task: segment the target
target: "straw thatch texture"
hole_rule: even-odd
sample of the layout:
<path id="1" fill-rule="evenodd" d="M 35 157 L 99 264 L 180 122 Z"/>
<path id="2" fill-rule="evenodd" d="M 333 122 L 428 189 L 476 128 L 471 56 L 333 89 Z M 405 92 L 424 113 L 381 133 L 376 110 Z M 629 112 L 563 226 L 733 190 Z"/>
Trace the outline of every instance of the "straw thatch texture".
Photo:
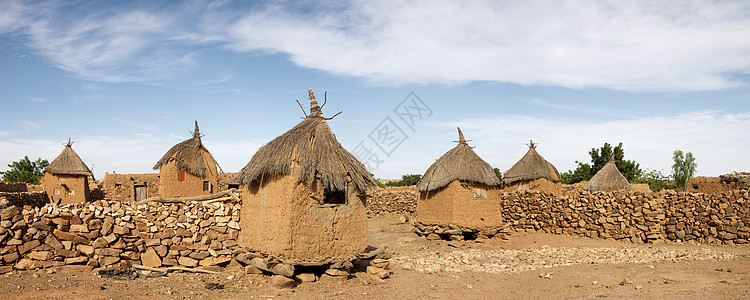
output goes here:
<path id="1" fill-rule="evenodd" d="M 508 184 L 523 180 L 532 180 L 540 178 L 545 178 L 553 182 L 561 182 L 560 174 L 554 166 L 543 158 L 535 149 L 536 145 L 531 141 L 528 152 L 504 174 L 503 183 Z"/>
<path id="2" fill-rule="evenodd" d="M 491 166 L 479 157 L 466 142 L 460 128 L 458 128 L 459 138 L 458 145 L 444 154 L 429 167 L 420 181 L 417 185 L 418 191 L 427 192 L 441 188 L 456 180 L 472 182 L 484 184 L 490 186 L 497 186 L 501 183 L 494 172 Z"/>
<path id="3" fill-rule="evenodd" d="M 177 144 L 167 151 L 165 155 L 157 162 L 153 169 L 157 170 L 170 161 L 174 160 L 178 170 L 187 172 L 195 176 L 203 178 L 207 176 L 208 165 L 215 164 L 219 170 L 220 168 L 217 163 L 208 150 L 202 143 L 197 121 L 195 121 L 195 129 L 193 137 Z"/>
<path id="4" fill-rule="evenodd" d="M 620 190 L 630 190 L 632 188 L 627 180 L 617 167 L 613 157 L 612 157 L 599 172 L 596 173 L 586 185 L 583 189 L 590 191 L 606 191 L 608 192 Z"/>
<path id="5" fill-rule="evenodd" d="M 45 172 L 58 175 L 71 175 L 94 176 L 90 170 L 84 163 L 78 155 L 72 148 L 72 142 L 69 140 L 65 147 L 59 156 L 53 160 L 45 170 Z"/>
<path id="6" fill-rule="evenodd" d="M 370 187 L 375 185 L 374 181 L 365 166 L 344 148 L 339 143 L 327 123 L 311 90 L 308 89 L 311 103 L 310 115 L 290 130 L 261 147 L 246 166 L 237 174 L 240 184 L 249 185 L 263 176 L 274 175 L 291 175 L 293 162 L 299 164 L 300 171 L 299 181 L 311 184 L 318 179 L 326 191 L 345 191 L 347 181 L 352 180 L 358 192 L 363 193 Z"/>

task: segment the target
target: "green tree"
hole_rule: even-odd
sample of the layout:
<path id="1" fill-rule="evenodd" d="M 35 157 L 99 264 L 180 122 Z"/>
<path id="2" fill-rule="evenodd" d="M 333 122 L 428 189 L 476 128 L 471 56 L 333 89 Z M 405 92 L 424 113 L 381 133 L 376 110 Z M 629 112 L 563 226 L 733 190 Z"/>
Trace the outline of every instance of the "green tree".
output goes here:
<path id="1" fill-rule="evenodd" d="M 495 174 L 501 182 L 503 179 L 503 175 L 499 168 L 493 168 L 493 170 Z"/>
<path id="2" fill-rule="evenodd" d="M 8 164 L 9 170 L 4 172 L 0 172 L 4 181 L 13 183 L 18 182 L 25 182 L 31 184 L 38 184 L 43 175 L 43 171 L 49 164 L 49 162 L 40 158 L 33 162 L 26 156 L 19 161 Z"/>
<path id="3" fill-rule="evenodd" d="M 619 170 L 629 182 L 635 181 L 643 172 L 640 168 L 639 164 L 634 161 L 624 160 L 624 152 L 621 141 L 614 149 L 609 143 L 605 143 L 600 149 L 593 148 L 588 152 L 591 157 L 591 164 L 576 161 L 578 167 L 574 170 L 565 171 L 561 176 L 564 183 L 569 184 L 590 180 L 596 173 L 602 169 L 613 154 L 615 159 L 615 164 Z"/>
<path id="4" fill-rule="evenodd" d="M 407 186 L 416 185 L 421 179 L 422 175 L 420 174 L 407 174 L 403 175 L 401 180 L 397 181 L 393 181 L 386 183 L 386 186 Z"/>
<path id="5" fill-rule="evenodd" d="M 680 150 L 675 150 L 673 153 L 673 159 L 674 163 L 672 167 L 673 177 L 676 183 L 677 187 L 684 191 L 686 190 L 687 184 L 688 179 L 693 176 L 697 166 L 697 164 L 693 155 L 691 152 L 684 153 Z"/>
<path id="6" fill-rule="evenodd" d="M 670 181 L 668 176 L 662 174 L 661 171 L 655 170 L 649 171 L 644 171 L 640 177 L 635 180 L 635 183 L 645 183 L 649 185 L 650 190 L 654 192 L 658 192 L 665 189 L 671 189 L 676 187 L 673 182 Z"/>

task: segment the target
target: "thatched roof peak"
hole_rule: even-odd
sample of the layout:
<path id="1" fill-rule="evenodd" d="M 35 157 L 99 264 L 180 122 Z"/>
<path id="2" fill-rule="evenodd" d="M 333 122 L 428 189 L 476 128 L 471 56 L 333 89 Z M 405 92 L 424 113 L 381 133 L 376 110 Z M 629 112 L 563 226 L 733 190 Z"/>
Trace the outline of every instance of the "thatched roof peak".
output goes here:
<path id="1" fill-rule="evenodd" d="M 64 144 L 64 148 L 60 155 L 54 159 L 44 171 L 57 175 L 73 175 L 92 176 L 94 175 L 72 148 L 73 143 L 70 138 L 68 142 Z"/>
<path id="2" fill-rule="evenodd" d="M 197 120 L 195 120 L 195 126 L 193 134 L 193 138 L 197 138 L 200 139 L 200 132 Z"/>
<path id="3" fill-rule="evenodd" d="M 540 178 L 545 178 L 554 182 L 560 182 L 561 178 L 556 168 L 542 157 L 536 150 L 537 145 L 530 139 L 529 149 L 525 155 L 507 171 L 505 172 L 503 182 L 507 184 L 523 180 L 532 180 Z"/>
<path id="4" fill-rule="evenodd" d="M 311 185 L 316 179 L 322 184 L 323 188 L 329 191 L 342 191 L 346 189 L 347 182 L 352 182 L 357 190 L 362 193 L 375 184 L 369 172 L 360 161 L 340 145 L 326 121 L 332 119 L 324 117 L 311 89 L 308 89 L 311 109 L 309 115 L 293 128 L 264 145 L 255 153 L 248 164 L 237 175 L 238 183 L 248 185 L 259 180 L 264 176 L 283 175 L 288 175 L 292 173 L 294 164 L 299 166 L 299 181 Z"/>
<path id="5" fill-rule="evenodd" d="M 178 170 L 187 172 L 198 177 L 206 177 L 209 170 L 209 166 L 216 166 L 220 171 L 220 167 L 206 147 L 202 144 L 200 131 L 196 120 L 192 138 L 179 143 L 169 149 L 159 161 L 158 160 L 153 169 L 158 170 L 164 165 L 171 161 L 175 161 Z"/>
<path id="6" fill-rule="evenodd" d="M 614 155 L 612 155 L 604 167 L 591 178 L 584 188 L 585 190 L 592 191 L 607 191 L 628 190 L 632 188 L 627 180 L 617 167 L 615 163 Z"/>
<path id="7" fill-rule="evenodd" d="M 496 186 L 501 183 L 495 174 L 491 166 L 479 157 L 468 144 L 459 127 L 458 129 L 459 137 L 458 145 L 447 152 L 432 164 L 425 173 L 420 181 L 417 185 L 418 189 L 423 192 L 429 192 L 446 186 L 455 180 L 458 180 L 483 184 L 491 186 Z"/>

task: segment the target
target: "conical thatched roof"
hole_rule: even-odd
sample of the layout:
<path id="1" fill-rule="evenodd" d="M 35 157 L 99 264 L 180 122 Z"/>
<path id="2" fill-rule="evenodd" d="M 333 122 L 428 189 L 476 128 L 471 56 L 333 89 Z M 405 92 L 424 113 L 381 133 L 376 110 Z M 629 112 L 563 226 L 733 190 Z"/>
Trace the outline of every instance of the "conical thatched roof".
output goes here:
<path id="1" fill-rule="evenodd" d="M 530 142 L 528 152 L 504 174 L 503 182 L 507 184 L 523 180 L 532 180 L 540 178 L 545 178 L 553 182 L 560 182 L 561 178 L 559 173 L 553 165 L 547 161 L 535 150 L 536 146 L 531 140 Z"/>
<path id="2" fill-rule="evenodd" d="M 51 162 L 44 172 L 47 172 L 58 175 L 71 175 L 94 176 L 90 170 L 84 163 L 78 155 L 72 148 L 72 142 L 69 140 L 60 155 Z"/>
<path id="3" fill-rule="evenodd" d="M 326 191 L 344 191 L 348 180 L 352 181 L 360 193 L 364 193 L 367 189 L 375 184 L 369 172 L 361 162 L 340 145 L 326 121 L 330 119 L 324 117 L 311 89 L 308 90 L 311 103 L 310 114 L 304 120 L 285 133 L 269 142 L 258 150 L 253 156 L 250 161 L 237 175 L 240 184 L 248 185 L 264 176 L 273 175 L 291 175 L 293 162 L 299 165 L 300 169 L 299 181 L 311 184 L 318 179 Z"/>
<path id="4" fill-rule="evenodd" d="M 479 183 L 491 186 L 497 186 L 501 183 L 490 165 L 480 158 L 467 143 L 459 127 L 458 129 L 459 139 L 457 146 L 447 152 L 431 165 L 417 185 L 418 191 L 427 192 L 441 188 L 448 185 L 454 180 L 458 180 Z"/>
<path id="5" fill-rule="evenodd" d="M 627 180 L 617 167 L 613 155 L 601 170 L 594 175 L 584 188 L 585 190 L 592 191 L 607 191 L 628 190 L 632 188 Z"/>
<path id="6" fill-rule="evenodd" d="M 195 124 L 195 129 L 193 133 L 193 137 L 177 144 L 167 151 L 163 157 L 157 162 L 153 169 L 157 170 L 170 161 L 174 160 L 178 170 L 187 172 L 198 177 L 206 177 L 209 165 L 214 164 L 220 169 L 217 163 L 208 150 L 202 143 L 198 124 L 196 119 Z"/>

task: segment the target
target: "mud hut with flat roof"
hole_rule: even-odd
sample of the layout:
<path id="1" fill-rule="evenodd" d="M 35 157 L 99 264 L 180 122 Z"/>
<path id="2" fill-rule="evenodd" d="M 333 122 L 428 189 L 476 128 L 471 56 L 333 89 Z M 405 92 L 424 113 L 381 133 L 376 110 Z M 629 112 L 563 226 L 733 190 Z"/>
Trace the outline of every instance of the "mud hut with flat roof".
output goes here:
<path id="1" fill-rule="evenodd" d="M 366 191 L 374 182 L 369 172 L 360 161 L 340 145 L 326 121 L 332 119 L 324 117 L 312 91 L 308 89 L 310 101 L 310 114 L 293 128 L 269 142 L 258 150 L 237 176 L 242 192 L 241 232 L 240 237 L 243 244 L 251 250 L 300 262 L 318 262 L 333 258 L 344 259 L 364 252 L 367 248 L 365 211 Z"/>
<path id="2" fill-rule="evenodd" d="M 615 163 L 614 155 L 612 155 L 604 167 L 593 176 L 583 189 L 590 191 L 604 191 L 608 192 L 622 190 L 628 190 L 632 189 L 631 185 L 617 167 Z"/>
<path id="3" fill-rule="evenodd" d="M 499 187 L 501 183 L 490 165 L 479 157 L 468 144 L 458 127 L 459 143 L 434 162 L 427 170 L 417 185 L 419 192 L 417 204 L 417 220 L 421 225 L 431 226 L 456 227 L 468 232 L 500 227 L 502 221 L 499 198 Z"/>
<path id="4" fill-rule="evenodd" d="M 537 145 L 531 141 L 528 145 L 529 149 L 525 155 L 505 173 L 503 181 L 505 185 L 504 191 L 513 191 L 534 190 L 554 193 L 559 194 L 561 187 L 561 178 L 557 169 L 540 155 L 536 150 Z"/>
<path id="5" fill-rule="evenodd" d="M 185 197 L 214 194 L 214 190 L 217 185 L 219 166 L 211 154 L 201 141 L 201 136 L 197 121 L 195 121 L 195 129 L 193 133 L 193 137 L 177 144 L 167 151 L 165 155 L 159 160 L 153 168 L 155 170 L 160 170 L 159 187 L 159 195 L 164 198 Z"/>
<path id="6" fill-rule="evenodd" d="M 86 202 L 90 201 L 90 193 L 88 181 L 88 177 L 94 175 L 78 155 L 72 148 L 73 142 L 69 140 L 60 155 L 52 161 L 45 170 L 41 183 L 50 198 L 52 202 L 63 204 Z"/>

